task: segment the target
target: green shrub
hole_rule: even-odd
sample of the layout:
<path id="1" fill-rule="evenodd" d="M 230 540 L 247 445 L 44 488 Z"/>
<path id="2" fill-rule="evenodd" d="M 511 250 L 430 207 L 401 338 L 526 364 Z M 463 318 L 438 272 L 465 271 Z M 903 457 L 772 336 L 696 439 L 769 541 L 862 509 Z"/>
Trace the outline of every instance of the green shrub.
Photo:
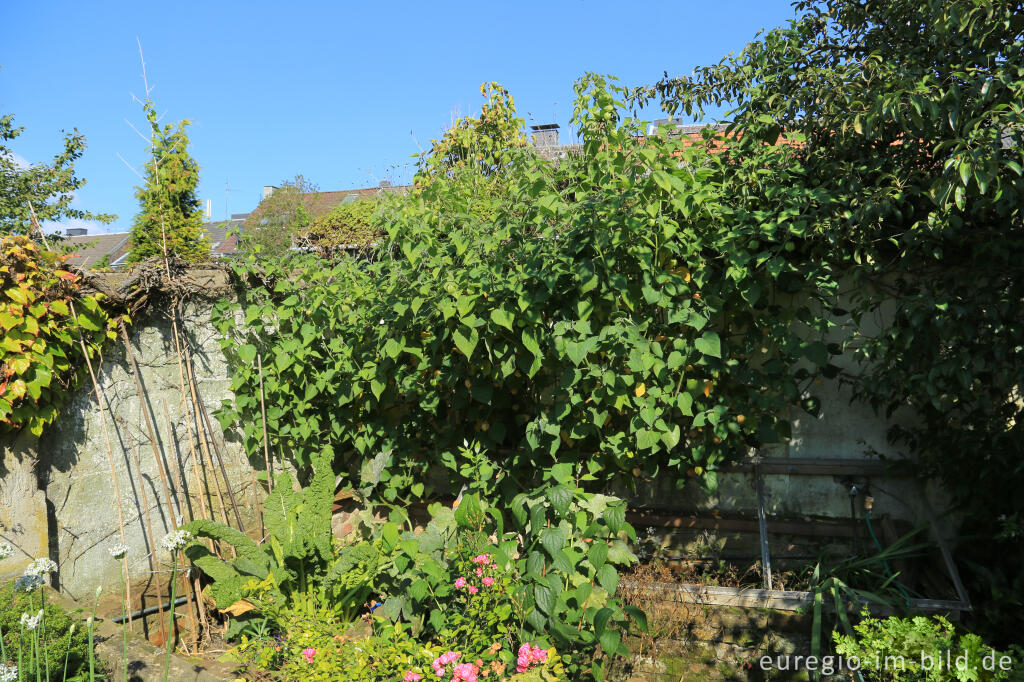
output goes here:
<path id="1" fill-rule="evenodd" d="M 853 627 L 857 635 L 842 635 L 833 632 L 837 652 L 848 660 L 855 657 L 859 660 L 862 674 L 869 680 L 909 682 L 913 681 L 944 682 L 950 680 L 982 682 L 992 680 L 1024 679 L 1022 651 L 1015 647 L 1012 653 L 998 652 L 984 644 L 978 635 L 970 633 L 958 633 L 952 624 L 941 616 L 930 618 L 922 616 L 907 618 L 893 616 L 883 620 L 865 617 Z"/>
<path id="2" fill-rule="evenodd" d="M 318 617 L 334 624 L 352 621 L 373 590 L 377 576 L 388 564 L 392 547 L 368 542 L 340 546 L 335 540 L 331 528 L 331 510 L 334 494 L 334 480 L 328 453 L 317 458 L 311 483 L 299 492 L 294 491 L 290 474 L 282 472 L 264 504 L 264 520 L 269 534 L 262 546 L 231 527 L 209 520 L 195 520 L 183 528 L 197 537 L 205 537 L 232 545 L 238 555 L 229 561 L 221 560 L 202 544 L 194 543 L 185 550 L 186 555 L 213 580 L 207 591 L 220 609 L 255 607 L 255 612 L 244 612 L 242 618 L 235 620 L 229 635 L 238 633 L 248 620 L 258 616 L 284 622 L 292 616 Z"/>
<path id="3" fill-rule="evenodd" d="M 62 680 L 66 655 L 68 661 L 67 668 L 69 680 L 88 679 L 89 645 L 86 627 L 58 605 L 49 601 L 44 606 L 45 614 L 39 629 L 41 650 L 39 658 L 39 671 L 42 679 Z M 23 614 L 35 615 L 40 609 L 40 590 L 27 594 L 14 588 L 12 583 L 0 585 L 0 628 L 6 660 L 0 660 L 0 663 L 18 664 L 18 649 L 22 646 L 24 665 L 26 672 L 32 644 L 28 631 L 23 629 L 21 622 Z M 72 624 L 76 624 L 75 629 L 71 631 Z M 21 642 L 23 630 L 25 638 Z"/>

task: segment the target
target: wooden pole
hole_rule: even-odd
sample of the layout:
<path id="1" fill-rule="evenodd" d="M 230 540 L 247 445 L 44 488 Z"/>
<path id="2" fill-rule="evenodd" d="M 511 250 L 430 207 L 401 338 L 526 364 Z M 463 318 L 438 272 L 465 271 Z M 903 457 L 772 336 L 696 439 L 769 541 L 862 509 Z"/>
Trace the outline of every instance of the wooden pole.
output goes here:
<path id="1" fill-rule="evenodd" d="M 156 545 L 151 520 L 151 516 L 148 503 L 148 496 L 145 490 L 145 481 L 142 474 L 142 467 L 140 458 L 133 442 L 129 437 L 128 444 L 139 473 L 139 480 L 141 495 L 141 499 L 148 537 L 150 565 L 156 586 L 158 611 L 160 615 L 159 626 L 163 641 L 167 642 L 167 633 L 163 615 L 163 596 L 159 577 L 153 557 L 155 553 Z"/>

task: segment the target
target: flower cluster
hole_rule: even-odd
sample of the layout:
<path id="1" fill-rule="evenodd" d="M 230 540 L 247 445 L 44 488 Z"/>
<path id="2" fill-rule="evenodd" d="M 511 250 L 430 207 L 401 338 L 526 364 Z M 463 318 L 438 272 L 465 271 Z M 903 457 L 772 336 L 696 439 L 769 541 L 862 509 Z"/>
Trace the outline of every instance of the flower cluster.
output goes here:
<path id="1" fill-rule="evenodd" d="M 21 622 L 22 626 L 26 627 L 30 630 L 34 630 L 40 623 L 43 617 L 43 611 L 41 608 L 35 616 L 31 616 L 27 613 L 23 613 L 21 617 Z"/>
<path id="2" fill-rule="evenodd" d="M 108 548 L 108 551 L 112 557 L 116 560 L 122 559 L 126 556 L 128 549 L 127 545 L 121 544 L 117 544 Z"/>
<path id="3" fill-rule="evenodd" d="M 538 664 L 544 664 L 548 658 L 548 651 L 535 646 L 531 646 L 529 642 L 524 642 L 518 650 L 517 663 L 516 671 L 520 673 L 526 672 L 532 666 Z"/>
<path id="4" fill-rule="evenodd" d="M 25 570 L 24 575 L 30 576 L 42 577 L 58 570 L 57 564 L 49 558 L 37 558 L 31 562 Z"/>
<path id="5" fill-rule="evenodd" d="M 410 670 L 403 676 L 403 682 L 419 682 L 423 677 L 419 674 Z"/>
<path id="6" fill-rule="evenodd" d="M 32 592 L 43 585 L 45 581 L 41 576 L 35 575 L 23 575 L 16 580 L 14 586 L 14 590 L 21 592 L 28 593 Z"/>
<path id="7" fill-rule="evenodd" d="M 490 587 L 494 585 L 495 581 L 494 577 L 484 574 L 488 568 L 494 570 L 498 569 L 498 565 L 492 562 L 491 557 L 486 554 L 480 554 L 472 559 L 472 563 L 477 565 L 473 573 L 480 579 L 484 587 Z M 478 587 L 469 583 L 465 576 L 460 576 L 453 583 L 454 587 L 458 589 L 466 589 L 469 594 L 476 594 L 480 591 Z"/>
<path id="8" fill-rule="evenodd" d="M 3 663 L 0 663 L 0 682 L 15 682 L 18 678 L 18 668 L 14 665 L 7 665 Z"/>
<path id="9" fill-rule="evenodd" d="M 447 666 L 453 663 L 452 674 L 452 682 L 478 682 L 478 675 L 483 661 L 478 659 L 475 663 L 456 663 L 462 654 L 458 652 L 449 651 L 434 660 L 431 665 L 437 677 L 442 679 L 445 675 Z M 405 681 L 414 682 L 420 679 L 419 675 L 411 671 L 406 674 Z"/>
<path id="10" fill-rule="evenodd" d="M 161 541 L 161 547 L 171 553 L 183 548 L 191 542 L 192 534 L 185 530 L 179 530 L 167 534 Z"/>
<path id="11" fill-rule="evenodd" d="M 306 658 L 308 664 L 312 664 L 316 655 L 317 651 L 315 648 L 307 648 L 302 651 L 302 655 Z"/>
<path id="12" fill-rule="evenodd" d="M 5 542 L 0 542 L 0 560 L 3 560 L 13 555 L 15 549 L 9 543 Z M 5 669 L 0 667 L 0 673 Z M 4 678 L 0 677 L 0 678 L 1 681 Z"/>

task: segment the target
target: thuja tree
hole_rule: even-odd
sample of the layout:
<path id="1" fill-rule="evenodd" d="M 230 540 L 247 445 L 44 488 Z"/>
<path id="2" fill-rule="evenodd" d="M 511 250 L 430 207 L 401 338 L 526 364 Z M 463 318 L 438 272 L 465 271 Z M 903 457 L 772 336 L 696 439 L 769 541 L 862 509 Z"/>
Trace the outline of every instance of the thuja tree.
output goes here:
<path id="1" fill-rule="evenodd" d="M 199 177 L 199 167 L 188 151 L 189 141 L 185 131 L 189 121 L 161 125 L 152 102 L 147 99 L 144 105 L 144 111 L 151 130 L 151 158 L 145 167 L 145 185 L 137 189 L 136 195 L 141 205 L 140 213 L 135 216 L 131 232 L 131 252 L 127 261 L 134 263 L 153 257 L 163 257 L 165 253 L 193 262 L 201 262 L 209 258 L 209 245 L 205 237 L 199 200 L 196 193 Z"/>
<path id="2" fill-rule="evenodd" d="M 81 156 L 86 146 L 85 138 L 76 130 L 64 136 L 63 148 L 49 163 L 26 165 L 18 163 L 8 143 L 17 138 L 24 129 L 14 125 L 13 115 L 1 115 L 0 120 L 0 234 L 28 234 L 32 232 L 31 213 L 34 209 L 38 221 L 55 221 L 68 218 L 110 223 L 117 217 L 109 214 L 94 214 L 72 206 L 73 194 L 87 182 L 76 175 L 74 164 Z"/>
<path id="3" fill-rule="evenodd" d="M 638 103 L 659 96 L 666 110 L 700 116 L 706 106 L 732 102 L 736 178 L 749 180 L 744 191 L 757 211 L 749 222 L 769 226 L 776 238 L 791 242 L 800 273 L 816 272 L 834 287 L 842 278 L 849 293 L 834 316 L 852 328 L 848 347 L 866 360 L 863 371 L 847 376 L 857 396 L 886 413 L 908 406 L 918 415 L 892 431 L 893 439 L 914 454 L 921 475 L 940 477 L 966 514 L 965 533 L 977 539 L 963 543 L 959 556 L 971 570 L 976 619 L 990 619 L 997 643 L 1019 634 L 1019 613 L 1024 604 L 1024 542 L 1024 432 L 1020 388 L 1024 383 L 1024 176 L 1024 15 L 1017 1 L 895 0 L 884 2 L 830 1 L 797 3 L 797 18 L 786 27 L 765 34 L 737 56 L 683 78 L 669 78 L 636 93 Z M 781 130 L 799 136 L 801 147 L 751 165 L 742 156 L 752 145 L 776 138 Z M 885 320 L 878 333 L 865 333 L 874 319 Z"/>

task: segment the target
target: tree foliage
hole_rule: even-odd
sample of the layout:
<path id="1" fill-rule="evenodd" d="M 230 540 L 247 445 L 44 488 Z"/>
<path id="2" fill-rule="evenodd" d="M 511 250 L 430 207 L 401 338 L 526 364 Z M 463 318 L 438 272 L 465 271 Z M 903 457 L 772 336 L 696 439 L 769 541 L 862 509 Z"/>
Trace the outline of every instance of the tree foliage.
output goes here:
<path id="1" fill-rule="evenodd" d="M 1020 303 L 1024 290 L 1024 14 L 1018 1 L 902 0 L 887 2 L 830 1 L 797 3 L 798 19 L 750 44 L 742 53 L 684 78 L 669 78 L 636 93 L 638 104 L 656 95 L 668 111 L 698 115 L 708 106 L 732 103 L 732 133 L 742 137 L 729 146 L 738 181 L 750 180 L 756 210 L 751 221 L 782 222 L 794 243 L 801 273 L 816 273 L 849 292 L 835 316 L 849 328 L 847 347 L 865 362 L 846 377 L 858 396 L 889 415 L 909 406 L 918 417 L 900 420 L 891 436 L 916 456 L 922 475 L 940 477 L 968 515 L 971 533 L 988 539 L 964 547 L 961 555 L 975 565 L 979 598 L 1005 603 L 1007 615 L 1024 604 L 1019 540 L 1024 518 L 1024 444 L 1020 388 L 1024 383 L 1024 323 Z M 752 166 L 743 156 L 752 145 L 777 138 L 781 130 L 800 138 L 802 146 Z M 786 172 L 786 185 L 774 180 L 780 171 Z M 998 624 L 1002 638 L 1013 628 Z"/>
<path id="2" fill-rule="evenodd" d="M 133 263 L 154 257 L 162 258 L 167 253 L 191 262 L 201 262 L 209 259 L 209 244 L 204 234 L 200 202 L 196 195 L 199 178 L 199 167 L 188 151 L 189 141 L 185 131 L 189 124 L 187 120 L 172 124 L 160 125 L 153 103 L 147 99 L 142 106 L 151 130 L 150 160 L 145 167 L 145 186 L 137 188 L 136 195 L 142 208 L 134 219 L 131 231 L 131 249 L 128 262 Z"/>
<path id="3" fill-rule="evenodd" d="M 82 295 L 80 277 L 64 269 L 63 263 L 67 257 L 44 249 L 26 236 L 14 235 L 0 238 L 0 331 L 0 431 L 28 428 L 36 435 L 57 416 L 58 410 L 84 371 L 82 347 L 83 342 L 91 357 L 98 353 L 97 347 L 106 337 L 115 335 L 109 317 L 101 307 L 99 295 Z"/>
<path id="4" fill-rule="evenodd" d="M 259 247 L 259 252 L 266 258 L 282 258 L 294 244 L 297 237 L 306 233 L 313 219 L 306 202 L 312 194 L 318 191 L 318 187 L 299 173 L 293 180 L 285 181 L 268 196 L 264 198 L 254 211 L 247 217 L 243 227 L 249 244 Z"/>
<path id="5" fill-rule="evenodd" d="M 358 250 L 364 250 L 376 244 L 381 234 L 372 217 L 377 205 L 374 199 L 362 198 L 338 205 L 328 213 L 312 220 L 302 241 L 317 249 L 323 257 L 334 257 L 342 248 L 354 248 Z"/>
<path id="6" fill-rule="evenodd" d="M 39 221 L 56 221 L 67 218 L 111 223 L 117 217 L 109 214 L 96 214 L 73 207 L 74 193 L 87 182 L 75 174 L 74 162 L 81 157 L 86 145 L 85 139 L 76 129 L 64 137 L 63 148 L 49 164 L 19 165 L 7 143 L 23 133 L 23 128 L 15 126 L 13 115 L 2 115 L 0 119 L 0 234 L 30 234 L 32 230 L 30 203 Z"/>
<path id="7" fill-rule="evenodd" d="M 486 176 L 494 176 L 510 164 L 515 157 L 514 151 L 527 146 L 523 119 L 517 116 L 514 100 L 505 88 L 496 82 L 483 83 L 480 88 L 481 95 L 487 98 L 487 102 L 482 105 L 480 115 L 461 117 L 438 139 L 431 140 L 431 149 L 421 157 L 420 171 L 417 175 L 417 184 L 427 183 L 437 175 L 453 173 L 460 169 L 471 168 Z"/>
<path id="8" fill-rule="evenodd" d="M 504 194 L 481 196 L 472 189 L 486 173 L 477 167 L 438 175 L 409 198 L 390 197 L 377 214 L 385 236 L 370 265 L 346 258 L 329 267 L 314 257 L 273 265 L 240 263 L 245 327 L 237 338 L 232 313 L 220 318 L 226 352 L 239 364 L 232 381 L 236 399 L 221 416 L 244 427 L 248 447 L 257 448 L 261 436 L 255 355 L 262 355 L 271 440 L 304 465 L 324 438 L 333 444 L 339 468 L 357 481 L 364 476 L 364 461 L 386 451 L 402 453 L 385 472 L 384 498 L 430 496 L 428 470 L 447 469 L 459 481 L 457 453 L 469 430 L 483 444 L 511 487 L 527 485 L 542 469 L 563 461 L 596 480 L 671 472 L 681 483 L 744 453 L 748 447 L 788 435 L 783 409 L 803 398 L 792 368 L 799 362 L 825 364 L 826 347 L 812 338 L 809 308 L 780 305 L 781 293 L 798 285 L 786 266 L 783 244 L 766 240 L 752 253 L 753 235 L 733 229 L 734 219 L 719 189 L 728 167 L 707 149 L 670 138 L 639 140 L 637 121 L 616 125 L 608 115 L 616 90 L 596 76 L 580 82 L 577 120 L 587 142 L 585 153 L 554 165 L 532 154 L 517 155 L 503 175 Z"/>

